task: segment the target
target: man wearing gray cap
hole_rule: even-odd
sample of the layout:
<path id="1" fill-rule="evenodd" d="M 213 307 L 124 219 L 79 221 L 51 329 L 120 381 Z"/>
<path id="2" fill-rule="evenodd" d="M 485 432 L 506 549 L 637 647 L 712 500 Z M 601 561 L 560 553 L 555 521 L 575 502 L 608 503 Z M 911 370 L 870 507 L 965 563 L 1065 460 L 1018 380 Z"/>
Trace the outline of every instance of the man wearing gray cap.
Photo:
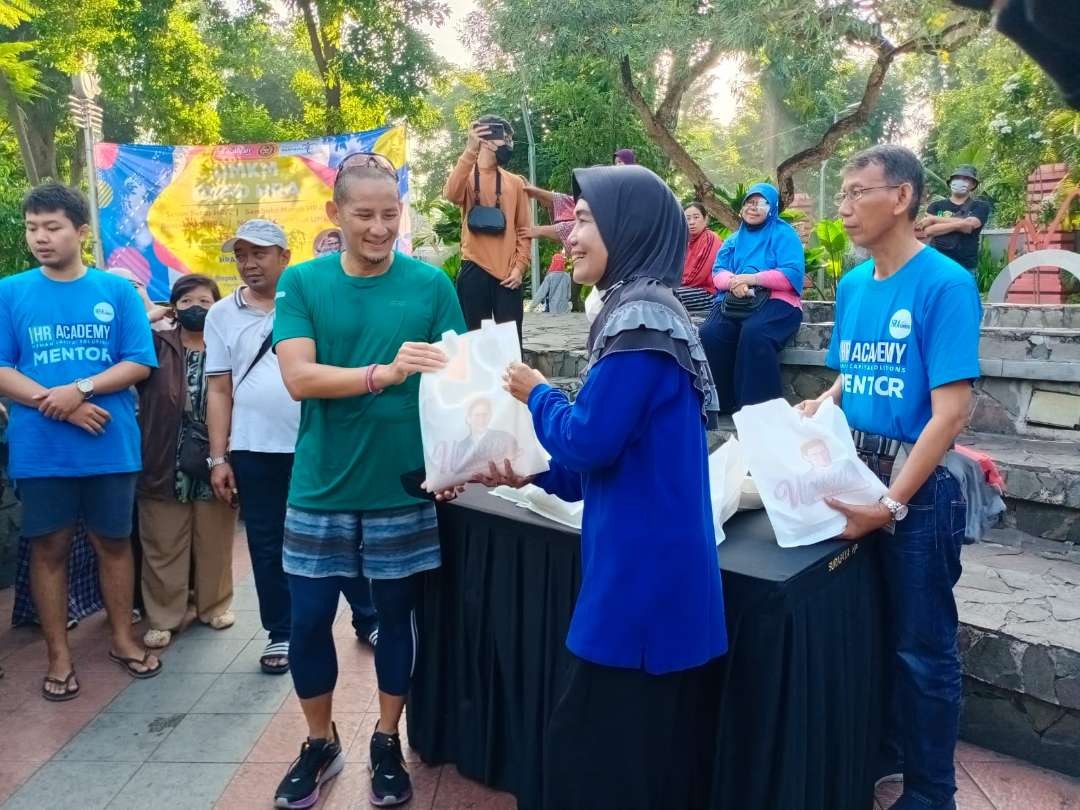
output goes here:
<path id="1" fill-rule="evenodd" d="M 276 354 L 270 350 L 277 283 L 291 259 L 286 234 L 277 224 L 261 218 L 245 221 L 222 247 L 223 254 L 233 254 L 243 285 L 212 307 L 205 321 L 206 371 L 209 383 L 207 415 L 210 449 L 211 482 L 218 499 L 242 508 L 262 623 L 270 638 L 259 661 L 264 673 L 281 675 L 289 670 L 288 655 L 291 626 L 291 603 L 287 580 L 282 569 L 282 548 L 286 505 L 300 416 L 300 404 L 290 397 L 282 380 Z M 353 607 L 354 625 L 362 641 L 375 642 L 375 614 L 366 580 L 359 581 L 356 594 L 347 595 Z"/>
<path id="2" fill-rule="evenodd" d="M 972 196 L 979 183 L 977 169 L 971 165 L 960 165 L 949 178 L 950 198 L 932 201 L 927 209 L 927 215 L 921 223 L 923 234 L 930 239 L 930 245 L 973 273 L 977 265 L 981 234 L 991 215 L 991 204 L 986 199 L 976 199 Z"/>

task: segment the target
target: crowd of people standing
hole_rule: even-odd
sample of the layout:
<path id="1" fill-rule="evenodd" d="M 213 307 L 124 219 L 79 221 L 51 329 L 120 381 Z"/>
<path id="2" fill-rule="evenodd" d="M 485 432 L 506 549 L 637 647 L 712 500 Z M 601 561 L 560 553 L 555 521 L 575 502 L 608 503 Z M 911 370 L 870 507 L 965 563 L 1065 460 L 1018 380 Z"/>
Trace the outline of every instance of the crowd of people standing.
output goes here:
<path id="1" fill-rule="evenodd" d="M 224 243 L 244 284 L 223 298 L 212 280 L 193 274 L 176 281 L 167 307 L 153 306 L 128 278 L 86 267 L 81 257 L 90 215 L 80 193 L 52 183 L 32 190 L 24 204 L 28 245 L 41 266 L 0 282 L 0 394 L 11 401 L 11 473 L 23 502 L 32 589 L 49 654 L 41 695 L 48 700 L 74 700 L 81 688 L 66 637 L 68 557 L 79 526 L 97 553 L 110 633 L 108 656 L 135 678 L 156 677 L 163 665 L 154 653 L 193 620 L 224 630 L 233 622 L 231 558 L 237 508 L 242 512 L 267 644 L 259 664 L 269 676 L 290 673 L 308 726 L 297 755 L 273 795 L 274 807 L 307 808 L 346 764 L 332 709 L 338 674 L 333 623 L 342 594 L 350 604 L 359 640 L 374 647 L 379 719 L 369 742 L 370 803 L 400 805 L 413 795 L 398 732 L 415 662 L 419 577 L 441 566 L 436 503 L 456 499 L 467 482 L 419 498 L 401 478 L 424 465 L 418 413 L 419 374 L 443 369 L 448 358 L 434 345 L 446 331 L 464 332 L 491 318 L 520 324 L 529 238 L 555 236 L 568 252 L 575 281 L 597 290 L 582 389 L 574 402 L 525 364 L 506 369 L 505 388 L 529 408 L 538 438 L 551 456 L 550 471 L 527 481 L 506 464 L 493 464 L 471 482 L 489 486 L 534 484 L 568 501 L 583 500 L 582 581 L 567 640 L 572 666 L 547 731 L 543 796 L 552 809 L 697 807 L 701 785 L 682 776 L 696 752 L 668 745 L 650 763 L 637 762 L 652 740 L 697 720 L 686 689 L 728 645 L 710 502 L 706 433 L 723 411 L 782 395 L 775 354 L 801 321 L 802 251 L 796 233 L 779 218 L 778 191 L 765 183 L 751 188 L 742 204 L 740 229 L 722 243 L 706 234 L 704 209 L 682 206 L 662 180 L 621 149 L 612 166 L 576 170 L 570 196 L 536 190 L 503 169 L 514 141 L 508 121 L 487 115 L 474 124 L 444 194 L 463 207 L 462 271 L 455 287 L 442 271 L 395 250 L 402 208 L 394 165 L 374 152 L 350 155 L 338 168 L 326 214 L 342 234 L 342 251 L 293 264 L 286 235 L 273 221 L 249 220 Z M 890 613 L 889 649 L 896 711 L 879 776 L 905 781 L 897 810 L 954 809 L 953 757 L 961 692 L 952 586 L 959 575 L 958 486 L 940 461 L 964 426 L 978 364 L 979 300 L 969 272 L 914 237 L 924 173 L 914 154 L 885 145 L 859 154 L 845 167 L 838 211 L 852 239 L 872 256 L 841 282 L 828 364 L 839 372 L 831 389 L 798 407 L 810 415 L 829 397 L 846 411 L 862 455 L 890 489 L 872 506 L 831 505 L 847 517 L 848 540 L 884 530 Z M 882 395 L 896 387 L 851 386 L 863 369 L 849 347 L 865 341 L 897 341 L 906 347 L 907 363 L 890 371 L 904 396 Z M 139 645 L 130 630 L 136 580 L 131 539 L 137 512 L 147 629 Z M 719 291 L 700 330 L 682 303 L 686 288 L 709 289 Z M 529 220 L 529 196 L 551 204 L 555 225 L 543 234 Z M 565 778 L 587 765 L 588 779 Z"/>

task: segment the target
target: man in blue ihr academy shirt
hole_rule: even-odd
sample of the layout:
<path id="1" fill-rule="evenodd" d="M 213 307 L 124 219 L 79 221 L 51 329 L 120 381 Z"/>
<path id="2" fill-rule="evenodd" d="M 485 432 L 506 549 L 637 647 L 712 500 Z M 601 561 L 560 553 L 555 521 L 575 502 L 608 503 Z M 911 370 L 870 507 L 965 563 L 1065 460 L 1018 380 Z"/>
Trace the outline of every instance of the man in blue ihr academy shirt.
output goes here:
<path id="1" fill-rule="evenodd" d="M 139 431 L 131 387 L 146 378 L 156 363 L 146 311 L 130 282 L 83 265 L 82 243 L 89 234 L 87 203 L 79 192 L 52 182 L 31 190 L 23 204 L 27 244 L 41 266 L 0 281 L 0 396 L 11 399 L 10 470 L 23 506 L 22 534 L 31 541 L 31 582 L 50 661 L 40 694 L 48 701 L 62 701 L 77 698 L 80 690 L 66 636 L 67 559 L 76 522 L 82 518 L 99 559 L 103 594 L 112 632 L 109 656 L 134 677 L 150 677 L 160 671 L 160 662 L 140 648 L 132 639 L 130 619 L 133 599 L 133 564 L 130 541 L 136 475 L 141 468 Z"/>
<path id="2" fill-rule="evenodd" d="M 958 619 L 952 589 L 960 575 L 966 508 L 959 485 L 941 462 L 969 420 L 973 382 L 979 375 L 980 302 L 972 276 L 958 264 L 915 239 L 914 222 L 923 188 L 923 169 L 915 155 L 901 146 L 879 146 L 856 155 L 844 169 L 839 211 L 851 240 L 870 251 L 871 260 L 850 271 L 837 287 L 835 324 L 826 364 L 840 372 L 834 385 L 819 398 L 799 405 L 810 414 L 828 397 L 842 406 L 852 428 L 860 432 L 861 454 L 871 465 L 890 471 L 887 494 L 874 506 L 852 506 L 830 498 L 827 503 L 848 518 L 843 538 L 855 539 L 892 525 L 892 532 L 876 535 L 884 566 L 889 622 L 886 645 L 894 695 L 886 695 L 885 704 L 893 709 L 875 775 L 878 780 L 903 780 L 903 793 L 893 810 L 955 810 L 954 754 L 962 693 L 961 668 L 956 642 Z M 901 442 L 907 462 L 897 462 Z"/>

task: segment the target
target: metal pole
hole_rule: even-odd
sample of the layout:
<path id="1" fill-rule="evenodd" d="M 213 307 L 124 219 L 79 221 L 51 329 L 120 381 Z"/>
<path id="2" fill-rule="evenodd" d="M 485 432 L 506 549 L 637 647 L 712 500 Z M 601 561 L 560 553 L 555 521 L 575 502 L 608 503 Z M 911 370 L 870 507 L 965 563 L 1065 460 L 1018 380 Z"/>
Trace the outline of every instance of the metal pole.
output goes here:
<path id="1" fill-rule="evenodd" d="M 521 110 L 525 127 L 528 145 L 529 181 L 531 185 L 536 186 L 536 154 L 535 143 L 528 106 L 527 99 L 523 97 L 521 103 Z M 531 242 L 531 289 L 534 296 L 540 285 L 540 265 L 538 241 L 534 238 Z M 530 199 L 530 208 L 532 221 L 535 225 L 537 218 L 537 203 L 535 199 Z"/>
<path id="2" fill-rule="evenodd" d="M 825 174 L 828 158 L 822 161 L 820 168 L 819 181 L 818 223 L 824 220 L 825 200 Z M 825 287 L 825 268 L 823 264 L 819 266 L 817 275 L 818 277 L 817 281 L 818 289 L 823 291 Z"/>
<path id="3" fill-rule="evenodd" d="M 101 237 L 96 165 L 94 157 L 94 133 L 89 110 L 84 110 L 83 129 L 87 177 L 88 193 L 90 208 L 91 227 L 93 236 L 93 249 L 95 265 L 104 271 L 105 267 Z M 86 106 L 93 103 L 89 101 Z"/>
<path id="4" fill-rule="evenodd" d="M 82 70 L 72 76 L 72 86 L 73 92 L 69 97 L 69 108 L 73 117 L 82 129 L 83 133 L 87 178 L 88 195 L 93 243 L 94 262 L 97 267 L 104 269 L 104 258 L 101 237 L 96 165 L 94 158 L 94 145 L 96 136 L 100 130 L 102 111 L 94 101 L 100 92 L 100 84 L 96 71 L 96 63 L 93 58 L 86 58 Z"/>

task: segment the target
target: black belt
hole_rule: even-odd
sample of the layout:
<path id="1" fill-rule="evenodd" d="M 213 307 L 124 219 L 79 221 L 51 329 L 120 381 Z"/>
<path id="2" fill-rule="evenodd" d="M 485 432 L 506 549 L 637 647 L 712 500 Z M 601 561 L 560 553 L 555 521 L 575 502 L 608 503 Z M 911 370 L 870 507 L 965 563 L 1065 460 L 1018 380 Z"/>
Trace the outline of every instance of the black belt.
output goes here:
<path id="1" fill-rule="evenodd" d="M 892 477 L 894 464 L 901 450 L 907 445 L 907 449 L 910 453 L 911 444 L 898 439 L 894 439 L 881 435 L 856 430 L 852 430 L 852 435 L 857 453 L 860 458 L 880 480 L 889 485 Z M 939 462 L 939 466 L 946 463 L 947 452 Z"/>
<path id="2" fill-rule="evenodd" d="M 861 454 L 868 454 L 893 459 L 897 456 L 904 442 L 878 434 L 869 433 L 853 429 L 852 434 L 856 450 Z"/>
<path id="3" fill-rule="evenodd" d="M 884 484 L 889 485 L 892 475 L 894 463 L 904 443 L 900 440 L 887 437 L 882 435 L 853 430 L 852 435 L 858 456 Z"/>

